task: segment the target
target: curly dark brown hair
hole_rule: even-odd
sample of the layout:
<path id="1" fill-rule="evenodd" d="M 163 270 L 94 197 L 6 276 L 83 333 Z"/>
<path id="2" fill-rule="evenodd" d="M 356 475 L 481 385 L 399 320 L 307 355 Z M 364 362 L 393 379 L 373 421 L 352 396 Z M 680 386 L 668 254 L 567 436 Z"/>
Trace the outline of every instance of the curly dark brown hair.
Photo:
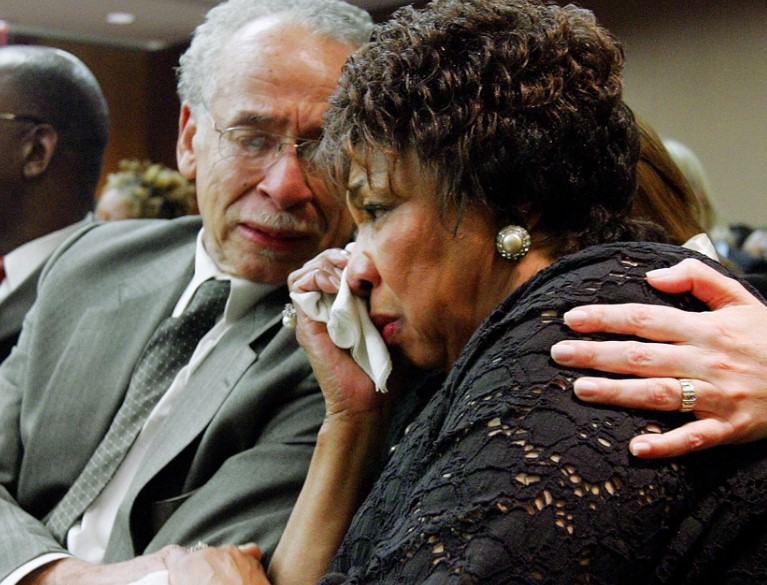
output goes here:
<path id="1" fill-rule="evenodd" d="M 555 257 L 600 242 L 634 239 L 663 239 L 652 228 L 627 220 L 636 181 L 639 140 L 633 115 L 622 99 L 623 50 L 610 33 L 596 23 L 591 11 L 532 0 L 435 0 L 420 11 L 407 6 L 396 12 L 392 20 L 376 28 L 372 42 L 353 54 L 347 63 L 326 115 L 325 138 L 321 155 L 332 174 L 331 183 L 344 186 L 352 157 L 361 160 L 374 149 L 399 153 L 413 149 L 422 165 L 441 182 L 440 205 L 443 212 L 451 206 L 484 205 L 498 218 L 499 226 L 512 222 L 534 228 Z"/>

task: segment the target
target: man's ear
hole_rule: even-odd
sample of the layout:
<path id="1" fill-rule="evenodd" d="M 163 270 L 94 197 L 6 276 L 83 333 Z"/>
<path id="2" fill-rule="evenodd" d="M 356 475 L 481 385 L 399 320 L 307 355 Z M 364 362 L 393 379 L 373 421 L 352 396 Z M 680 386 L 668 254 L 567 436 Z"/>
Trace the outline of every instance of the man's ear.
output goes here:
<path id="1" fill-rule="evenodd" d="M 33 129 L 24 139 L 22 150 L 23 160 L 22 173 L 24 178 L 30 180 L 35 179 L 43 175 L 48 169 L 55 152 L 58 140 L 58 134 L 54 127 L 48 124 L 40 124 Z"/>
<path id="2" fill-rule="evenodd" d="M 189 179 L 196 179 L 196 158 L 193 141 L 197 130 L 197 123 L 191 110 L 188 103 L 184 102 L 181 106 L 179 117 L 179 128 L 176 151 L 178 168 L 181 173 Z"/>

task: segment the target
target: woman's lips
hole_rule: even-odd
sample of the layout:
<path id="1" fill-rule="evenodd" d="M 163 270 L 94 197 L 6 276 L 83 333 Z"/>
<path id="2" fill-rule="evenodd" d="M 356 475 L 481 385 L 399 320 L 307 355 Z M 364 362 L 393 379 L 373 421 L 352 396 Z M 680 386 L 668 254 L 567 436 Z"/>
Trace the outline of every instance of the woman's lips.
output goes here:
<path id="1" fill-rule="evenodd" d="M 391 345 L 394 336 L 398 328 L 398 321 L 395 317 L 388 315 L 371 315 L 371 320 L 381 334 L 384 341 L 387 345 Z"/>

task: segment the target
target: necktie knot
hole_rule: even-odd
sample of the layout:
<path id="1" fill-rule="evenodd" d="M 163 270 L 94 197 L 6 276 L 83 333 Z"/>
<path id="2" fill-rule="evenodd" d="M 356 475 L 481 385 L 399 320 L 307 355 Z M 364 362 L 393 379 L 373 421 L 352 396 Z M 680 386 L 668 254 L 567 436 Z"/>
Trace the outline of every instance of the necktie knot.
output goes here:
<path id="1" fill-rule="evenodd" d="M 210 324 L 204 330 L 210 329 L 218 316 L 223 312 L 228 298 L 231 284 L 230 281 L 210 279 L 201 284 L 198 288 L 189 304 L 181 317 L 183 319 L 198 319 Z"/>
<path id="2" fill-rule="evenodd" d="M 175 375 L 180 367 L 188 361 L 201 338 L 213 327 L 217 318 L 224 310 L 230 288 L 230 281 L 209 279 L 199 286 L 185 311 L 177 318 L 168 318 L 158 327 L 146 348 L 141 363 L 148 361 L 154 365 L 138 369 L 159 383 L 160 376 Z M 168 363 L 164 366 L 156 363 L 165 359 Z M 150 358 L 155 353 L 158 358 Z"/>

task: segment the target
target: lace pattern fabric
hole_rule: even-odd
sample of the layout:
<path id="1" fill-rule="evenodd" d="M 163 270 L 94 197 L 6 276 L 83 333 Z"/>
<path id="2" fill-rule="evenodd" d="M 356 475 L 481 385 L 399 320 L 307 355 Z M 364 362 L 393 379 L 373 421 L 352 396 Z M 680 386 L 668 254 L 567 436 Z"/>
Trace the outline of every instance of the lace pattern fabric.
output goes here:
<path id="1" fill-rule="evenodd" d="M 357 515 L 324 583 L 517 583 L 522 584 L 767 583 L 767 444 L 722 448 L 674 460 L 648 461 L 630 457 L 627 441 L 639 432 L 667 429 L 685 422 L 690 415 L 619 410 L 579 403 L 571 391 L 576 373 L 551 362 L 548 349 L 557 341 L 577 336 L 562 323 L 561 315 L 573 306 L 597 302 L 639 302 L 679 306 L 692 311 L 705 309 L 695 299 L 661 294 L 644 284 L 645 271 L 671 265 L 690 254 L 678 248 L 653 244 L 612 244 L 593 248 L 560 260 L 509 296 L 475 333 L 444 385 L 409 427 Z"/>

